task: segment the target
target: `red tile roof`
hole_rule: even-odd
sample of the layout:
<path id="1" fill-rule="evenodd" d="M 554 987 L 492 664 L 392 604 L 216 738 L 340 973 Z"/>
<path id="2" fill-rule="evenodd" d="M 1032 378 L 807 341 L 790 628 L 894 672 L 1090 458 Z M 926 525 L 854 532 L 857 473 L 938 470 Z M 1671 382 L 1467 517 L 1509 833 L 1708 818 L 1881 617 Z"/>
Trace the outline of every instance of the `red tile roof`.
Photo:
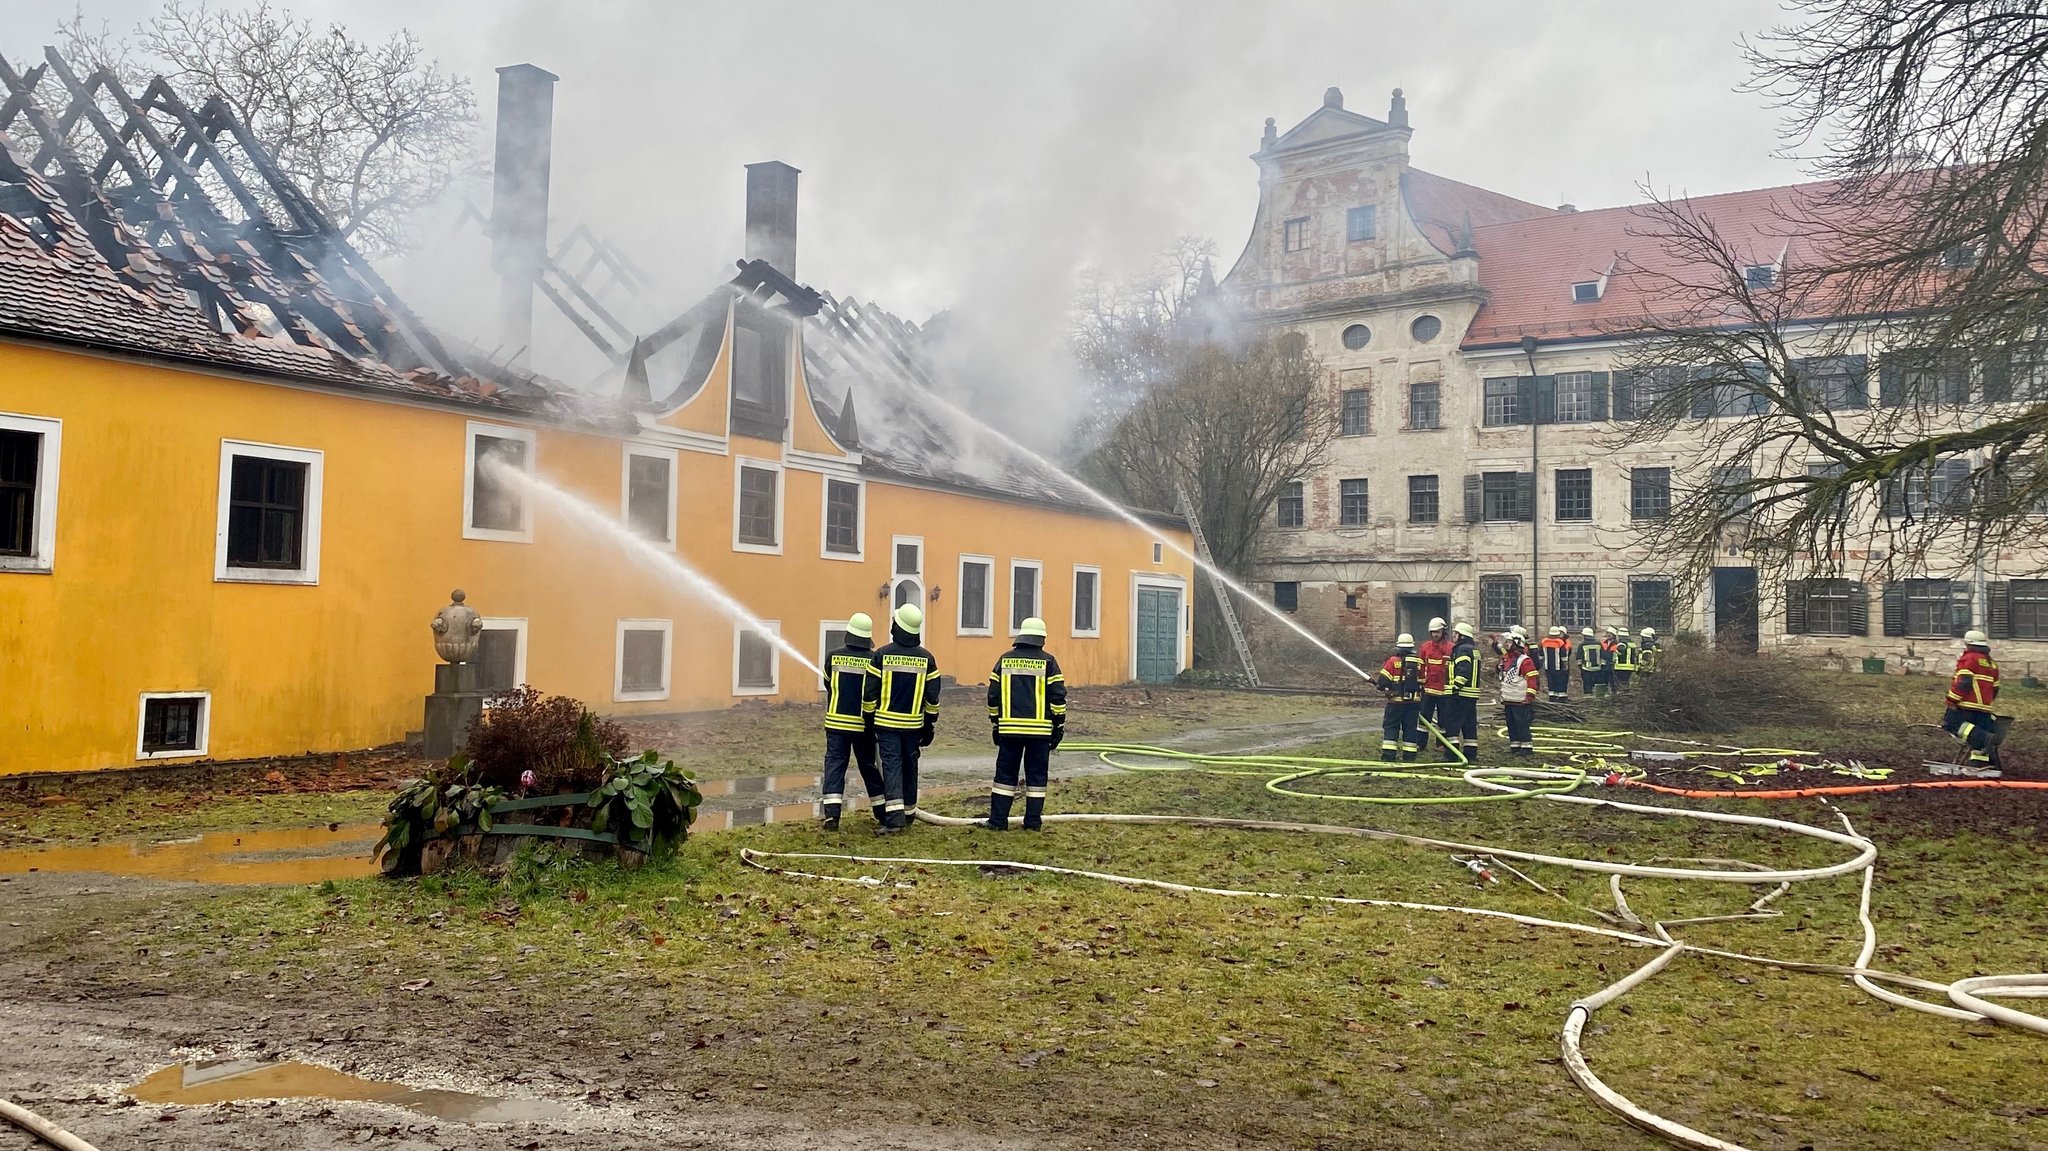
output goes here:
<path id="1" fill-rule="evenodd" d="M 1410 167 L 1402 173 L 1402 192 L 1414 220 L 1434 245 L 1447 256 L 1455 253 L 1460 246 L 1459 237 L 1468 224 L 1475 227 L 1554 216 L 1555 210 Z"/>

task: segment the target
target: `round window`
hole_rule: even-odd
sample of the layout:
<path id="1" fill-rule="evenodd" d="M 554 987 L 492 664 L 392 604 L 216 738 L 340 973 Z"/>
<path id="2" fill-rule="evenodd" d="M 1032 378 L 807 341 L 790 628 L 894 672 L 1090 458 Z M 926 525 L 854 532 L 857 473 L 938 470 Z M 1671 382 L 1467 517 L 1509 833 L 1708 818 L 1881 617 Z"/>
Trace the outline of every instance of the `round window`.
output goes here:
<path id="1" fill-rule="evenodd" d="M 1417 317 L 1411 324 L 1411 335 L 1417 343 L 1426 343 L 1436 338 L 1442 330 L 1442 323 L 1438 317 L 1426 314 Z"/>
<path id="2" fill-rule="evenodd" d="M 1366 326 L 1361 324 L 1353 324 L 1342 331 L 1342 342 L 1346 348 L 1354 351 L 1363 349 L 1369 344 L 1371 337 L 1370 329 Z"/>

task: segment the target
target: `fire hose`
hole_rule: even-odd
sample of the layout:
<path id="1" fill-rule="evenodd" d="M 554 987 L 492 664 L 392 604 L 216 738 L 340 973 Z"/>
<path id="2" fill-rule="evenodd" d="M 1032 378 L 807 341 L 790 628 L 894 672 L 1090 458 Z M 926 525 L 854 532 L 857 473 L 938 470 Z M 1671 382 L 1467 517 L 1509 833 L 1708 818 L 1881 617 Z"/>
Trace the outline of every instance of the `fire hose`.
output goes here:
<path id="1" fill-rule="evenodd" d="M 0 1100 L 0 1117 L 28 1132 L 61 1151 L 98 1151 L 94 1146 L 61 1127 L 18 1105 L 5 1100 Z"/>

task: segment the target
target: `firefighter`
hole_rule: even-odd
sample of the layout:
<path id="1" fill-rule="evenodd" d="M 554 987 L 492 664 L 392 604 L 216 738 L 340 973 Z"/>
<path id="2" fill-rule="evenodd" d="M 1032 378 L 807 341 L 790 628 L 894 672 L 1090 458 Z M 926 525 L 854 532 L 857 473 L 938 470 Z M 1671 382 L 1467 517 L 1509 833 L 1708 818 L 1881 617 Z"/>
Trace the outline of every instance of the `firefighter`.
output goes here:
<path id="1" fill-rule="evenodd" d="M 1510 755 L 1533 756 L 1533 708 L 1539 689 L 1539 670 L 1536 661 L 1528 654 L 1525 637 L 1517 629 L 1506 636 L 1500 671 L 1500 698 L 1506 714 Z"/>
<path id="2" fill-rule="evenodd" d="M 1577 653 L 1583 694 L 1588 697 L 1604 693 L 1607 680 L 1606 652 L 1592 627 L 1584 627 L 1582 631 Z"/>
<path id="3" fill-rule="evenodd" d="M 1419 718 L 1423 693 L 1422 678 L 1423 668 L 1412 634 L 1402 633 L 1397 637 L 1395 653 L 1387 659 L 1377 673 L 1376 687 L 1386 696 L 1381 757 L 1382 762 L 1415 761 L 1419 750 Z"/>
<path id="4" fill-rule="evenodd" d="M 1445 620 L 1440 617 L 1430 619 L 1428 637 L 1420 646 L 1417 653 L 1422 662 L 1423 693 L 1418 722 L 1425 721 L 1436 726 L 1439 731 L 1448 720 L 1444 707 L 1449 694 L 1448 681 L 1448 662 L 1453 645 L 1449 637 Z M 1432 741 L 1427 728 L 1423 728 L 1425 745 Z"/>
<path id="5" fill-rule="evenodd" d="M 847 621 L 847 643 L 826 656 L 827 695 L 824 722 L 826 741 L 821 789 L 822 829 L 838 830 L 849 758 L 855 761 L 878 821 L 884 811 L 886 800 L 882 775 L 878 767 L 876 737 L 868 725 L 864 705 L 866 676 L 873 657 L 871 617 L 857 612 Z"/>
<path id="6" fill-rule="evenodd" d="M 1547 698 L 1555 703 L 1566 700 L 1570 672 L 1571 645 L 1566 628 L 1554 625 L 1540 644 L 1540 662 L 1546 681 Z"/>
<path id="7" fill-rule="evenodd" d="M 1993 711 L 1999 687 L 1999 669 L 1991 656 L 1988 636 L 1981 630 L 1966 631 L 1964 650 L 1958 659 L 1946 696 L 1947 707 L 1942 724 L 1943 729 L 1962 741 L 1968 749 L 1968 762 L 1970 766 L 1997 767 L 1999 762 L 1996 734 L 1997 721 Z"/>
<path id="8" fill-rule="evenodd" d="M 1611 691 L 1617 694 L 1626 689 L 1637 667 L 1637 652 L 1634 640 L 1624 629 L 1609 626 L 1607 644 L 1611 657 Z"/>
<path id="9" fill-rule="evenodd" d="M 1645 627 L 1640 630 L 1637 654 L 1637 675 L 1648 676 L 1656 671 L 1657 658 L 1660 651 L 1655 628 Z"/>
<path id="10" fill-rule="evenodd" d="M 922 610 L 912 603 L 899 606 L 892 617 L 891 643 L 873 653 L 864 688 L 864 709 L 875 731 L 886 799 L 877 834 L 903 832 L 917 814 L 919 752 L 933 741 L 938 714 L 940 677 L 933 655 L 921 646 Z"/>
<path id="11" fill-rule="evenodd" d="M 1454 628 L 1456 637 L 1447 666 L 1449 693 L 1444 700 L 1448 718 L 1440 725 L 1447 740 L 1456 740 L 1466 762 L 1476 763 L 1478 752 L 1477 708 L 1480 694 L 1481 661 L 1472 624 L 1460 621 Z M 1447 762 L 1456 761 L 1447 743 L 1443 757 Z"/>
<path id="12" fill-rule="evenodd" d="M 997 750 L 987 829 L 1007 831 L 1010 810 L 1017 795 L 1020 767 L 1023 773 L 1025 805 L 1023 828 L 1028 831 L 1041 830 L 1049 776 L 1049 755 L 1062 742 L 1066 715 L 1066 686 L 1058 661 L 1044 649 L 1047 632 L 1044 620 L 1032 616 L 1021 623 L 1012 649 L 996 661 L 988 682 L 987 699 L 992 738 Z"/>

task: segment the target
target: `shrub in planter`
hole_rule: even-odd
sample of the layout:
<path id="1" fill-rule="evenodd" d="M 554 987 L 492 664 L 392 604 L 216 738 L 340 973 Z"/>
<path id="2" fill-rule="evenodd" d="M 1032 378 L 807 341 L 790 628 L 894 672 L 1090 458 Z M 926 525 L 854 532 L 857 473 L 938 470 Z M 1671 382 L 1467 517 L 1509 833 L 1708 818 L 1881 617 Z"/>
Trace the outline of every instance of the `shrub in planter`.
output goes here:
<path id="1" fill-rule="evenodd" d="M 519 787 L 523 772 L 533 771 L 540 791 L 548 793 L 587 791 L 604 781 L 612 761 L 625 754 L 630 743 L 626 732 L 613 721 L 599 717 L 574 698 L 547 695 L 524 685 L 500 699 L 471 727 L 465 749 L 467 766 L 460 780 L 510 790 Z"/>
<path id="2" fill-rule="evenodd" d="M 428 841 L 463 834 L 488 832 L 492 821 L 489 805 L 504 798 L 504 793 L 496 787 L 434 779 L 424 779 L 413 782 L 390 803 L 384 823 L 385 832 L 373 849 L 372 858 L 380 862 L 387 873 L 404 875 L 419 872 L 422 850 Z"/>
<path id="3" fill-rule="evenodd" d="M 592 793 L 590 805 L 594 812 L 590 828 L 598 832 L 611 831 L 620 837 L 622 847 L 633 846 L 658 856 L 672 852 L 686 837 L 702 798 L 692 775 L 649 749 L 636 758 L 613 758 L 605 779 Z"/>

